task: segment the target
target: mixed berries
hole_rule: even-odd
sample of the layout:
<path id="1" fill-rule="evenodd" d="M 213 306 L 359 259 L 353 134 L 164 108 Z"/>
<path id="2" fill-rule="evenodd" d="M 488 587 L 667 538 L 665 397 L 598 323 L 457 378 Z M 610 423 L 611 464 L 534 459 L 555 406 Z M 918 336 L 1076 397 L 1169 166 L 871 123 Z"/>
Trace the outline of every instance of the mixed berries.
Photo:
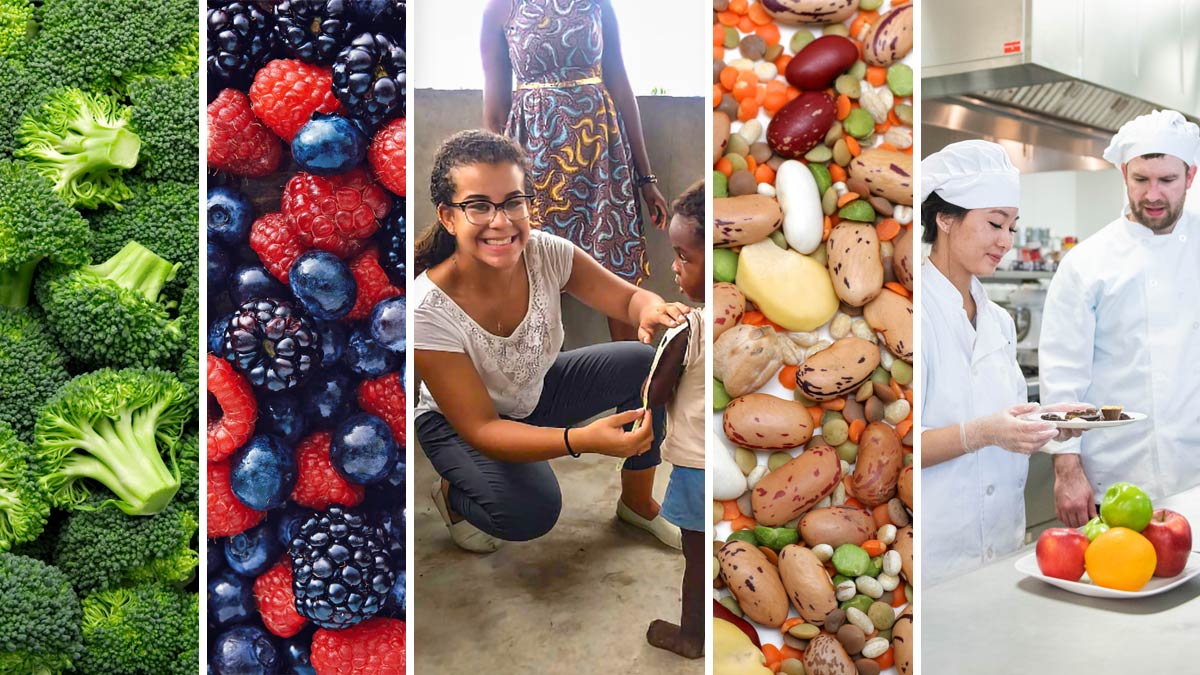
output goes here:
<path id="1" fill-rule="evenodd" d="M 404 2 L 397 0 L 277 0 L 273 3 L 209 0 L 208 296 L 208 496 L 210 661 L 213 672 L 403 673 L 405 665 L 405 348 L 405 103 Z"/>

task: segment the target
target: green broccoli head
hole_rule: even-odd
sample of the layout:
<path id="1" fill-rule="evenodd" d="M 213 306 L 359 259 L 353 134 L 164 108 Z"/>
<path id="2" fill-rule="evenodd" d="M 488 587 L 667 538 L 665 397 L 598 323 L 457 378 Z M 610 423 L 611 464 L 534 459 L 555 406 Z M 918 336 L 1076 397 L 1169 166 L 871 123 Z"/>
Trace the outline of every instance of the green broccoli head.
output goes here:
<path id="1" fill-rule="evenodd" d="M 32 454 L 30 448 L 19 440 L 13 430 L 0 420 L 0 552 L 7 552 L 15 545 L 34 540 L 41 534 L 49 516 L 49 504 L 39 488 L 31 463 Z"/>
<path id="2" fill-rule="evenodd" d="M 38 28 L 38 23 L 34 5 L 30 0 L 0 0 L 0 57 L 23 57 L 31 45 L 32 38 L 36 35 Z"/>
<path id="3" fill-rule="evenodd" d="M 196 177 L 196 163 L 193 158 L 190 178 L 185 182 L 149 180 L 136 175 L 128 177 L 126 181 L 132 191 L 132 198 L 119 208 L 107 208 L 88 214 L 94 235 L 93 254 L 97 259 L 105 259 L 116 254 L 131 241 L 136 241 L 163 258 L 182 264 L 181 270 L 184 275 L 199 269 L 199 241 L 200 219 L 199 193 Z"/>
<path id="4" fill-rule="evenodd" d="M 178 670 L 180 658 L 199 647 L 199 615 L 196 595 L 157 585 L 148 584 L 95 592 L 82 601 L 82 630 L 84 654 L 79 663 L 79 671 L 91 675 L 163 675 Z M 187 665 L 194 674 L 198 661 L 193 658 Z"/>
<path id="5" fill-rule="evenodd" d="M 171 316 L 172 303 L 164 302 L 160 297 L 164 285 L 175 277 L 180 265 L 168 262 L 137 242 L 130 242 L 104 263 L 75 269 L 56 268 L 39 275 L 36 290 L 37 298 L 46 315 L 47 324 L 68 356 L 86 367 L 156 366 L 174 368 L 184 341 L 180 318 Z"/>
<path id="6" fill-rule="evenodd" d="M 184 76 L 145 78 L 130 85 L 129 92 L 132 103 L 131 127 L 143 142 L 138 172 L 149 178 L 196 182 L 199 159 L 199 81 L 194 72 Z M 199 202 L 193 195 L 193 207 Z"/>
<path id="7" fill-rule="evenodd" d="M 0 161 L 0 242 L 0 306 L 22 308 L 27 305 L 34 271 L 42 260 L 74 266 L 86 264 L 89 260 L 88 250 L 91 242 L 91 235 L 86 219 L 55 195 L 50 184 L 41 176 L 22 163 Z"/>
<path id="8" fill-rule="evenodd" d="M 92 509 L 112 504 L 128 515 L 151 515 L 161 512 L 169 504 L 181 485 L 176 453 L 185 422 L 192 416 L 187 391 L 173 374 L 155 369 L 132 368 L 123 370 L 101 369 L 74 378 L 41 409 L 36 423 L 34 460 L 39 483 L 53 505 L 65 509 Z M 98 504 L 87 500 L 100 485 L 109 491 Z"/>
<path id="9" fill-rule="evenodd" d="M 70 377 L 66 369 L 66 359 L 40 320 L 40 313 L 33 308 L 21 310 L 0 306 L 0 423 L 6 422 L 26 441 L 31 439 L 37 411 Z"/>
<path id="10" fill-rule="evenodd" d="M 82 655 L 81 619 L 81 606 L 64 572 L 33 558 L 3 552 L 0 556 L 0 673 L 54 675 L 70 670 Z"/>
<path id="11" fill-rule="evenodd" d="M 132 169 L 137 163 L 142 140 L 129 127 L 131 109 L 119 104 L 115 98 L 71 88 L 54 91 L 41 106 L 26 113 L 17 130 L 17 147 L 13 156 L 28 160 L 30 166 L 53 182 L 56 193 L 71 206 L 93 209 L 103 204 L 117 205 L 131 196 L 131 192 L 122 179 L 120 170 Z"/>

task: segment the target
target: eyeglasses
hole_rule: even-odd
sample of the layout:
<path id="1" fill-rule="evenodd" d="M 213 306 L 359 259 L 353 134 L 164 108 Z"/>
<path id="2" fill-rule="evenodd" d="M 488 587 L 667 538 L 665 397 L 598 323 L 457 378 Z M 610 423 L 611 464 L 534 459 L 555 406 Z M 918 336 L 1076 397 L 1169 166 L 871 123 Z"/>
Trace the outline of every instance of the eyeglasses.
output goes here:
<path id="1" fill-rule="evenodd" d="M 509 198 L 500 204 L 484 199 L 474 199 L 462 202 L 452 202 L 447 205 L 462 209 L 468 221 L 477 226 L 489 226 L 494 220 L 499 209 L 503 210 L 506 216 L 512 221 L 524 221 L 530 217 L 530 200 L 533 195 L 525 194 L 520 194 Z"/>

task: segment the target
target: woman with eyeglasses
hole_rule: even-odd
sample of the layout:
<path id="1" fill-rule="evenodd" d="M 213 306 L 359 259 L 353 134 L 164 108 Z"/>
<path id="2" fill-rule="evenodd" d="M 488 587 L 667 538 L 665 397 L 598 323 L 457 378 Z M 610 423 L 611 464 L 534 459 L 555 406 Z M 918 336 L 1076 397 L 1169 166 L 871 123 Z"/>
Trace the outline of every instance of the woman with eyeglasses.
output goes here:
<path id="1" fill-rule="evenodd" d="M 422 381 L 414 416 L 418 441 L 441 477 L 431 495 L 456 544 L 469 551 L 493 552 L 505 542 L 537 539 L 553 528 L 561 508 L 560 488 L 547 460 L 590 453 L 625 458 L 617 517 L 649 531 L 669 546 L 680 548 L 680 530 L 660 516 L 651 492 L 664 428 L 663 413 L 644 410 L 640 390 L 655 353 L 647 344 L 657 329 L 676 326 L 690 309 L 623 281 L 570 241 L 538 230 L 531 214 L 525 153 L 513 140 L 478 129 L 449 137 L 435 153 L 429 191 L 439 220 L 415 242 L 416 277 L 408 295 L 414 318 L 414 360 Z M 564 291 L 609 317 L 637 326 L 639 340 L 599 344 L 564 352 L 560 300 Z M 615 407 L 618 412 L 581 426 L 574 426 Z M 636 431 L 625 430 L 638 418 L 644 421 Z"/>
<path id="2" fill-rule="evenodd" d="M 667 204 L 656 183 L 642 131 L 640 111 L 623 63 L 616 16 L 610 0 L 489 0 L 482 16 L 481 52 L 485 78 L 483 94 L 484 127 L 517 140 L 530 157 L 528 172 L 535 196 L 530 204 L 539 228 L 572 241 L 612 273 L 638 286 L 649 274 L 640 201 L 646 200 L 653 223 L 663 229 L 667 223 Z M 638 329 L 621 318 L 609 318 L 612 340 L 634 340 Z"/>

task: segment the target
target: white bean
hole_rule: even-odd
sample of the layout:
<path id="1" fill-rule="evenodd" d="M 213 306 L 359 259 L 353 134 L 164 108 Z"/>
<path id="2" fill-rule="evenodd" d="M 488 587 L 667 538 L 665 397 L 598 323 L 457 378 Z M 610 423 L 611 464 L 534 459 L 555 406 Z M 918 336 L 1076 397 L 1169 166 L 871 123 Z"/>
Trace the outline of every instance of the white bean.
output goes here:
<path id="1" fill-rule="evenodd" d="M 888 114 L 894 102 L 894 96 L 886 84 L 878 87 L 864 86 L 859 101 L 861 107 L 869 112 L 876 123 L 880 124 L 887 121 Z"/>
<path id="2" fill-rule="evenodd" d="M 856 579 L 856 586 L 861 593 L 875 599 L 882 597 L 883 593 L 883 589 L 878 580 L 873 577 L 863 575 Z"/>
<path id="3" fill-rule="evenodd" d="M 799 346 L 802 347 L 807 348 L 815 344 L 819 338 L 817 332 L 788 332 L 788 337 Z"/>
<path id="4" fill-rule="evenodd" d="M 894 356 L 886 349 L 880 348 L 880 366 L 884 369 L 890 371 L 892 364 L 894 361 Z"/>
<path id="5" fill-rule="evenodd" d="M 764 196 L 772 197 L 776 197 L 777 192 L 774 186 L 768 183 L 759 183 L 757 187 L 757 193 Z"/>
<path id="6" fill-rule="evenodd" d="M 884 573 L 892 576 L 896 576 L 900 573 L 902 566 L 901 554 L 895 550 L 885 552 L 882 563 L 882 568 Z M 895 534 L 893 531 L 893 541 Z M 894 526 L 892 526 L 894 531 Z"/>
<path id="7" fill-rule="evenodd" d="M 835 339 L 841 339 L 847 336 L 850 332 L 852 320 L 850 316 L 838 311 L 835 315 L 830 325 L 830 334 Z"/>
<path id="8" fill-rule="evenodd" d="M 838 584 L 836 588 L 835 596 L 838 601 L 846 601 L 852 599 L 857 593 L 856 585 L 854 581 L 847 580 Z"/>
<path id="9" fill-rule="evenodd" d="M 832 557 L 834 550 L 832 546 L 828 544 L 819 544 L 811 549 L 813 554 L 823 563 L 828 562 Z"/>
<path id="10" fill-rule="evenodd" d="M 848 622 L 862 629 L 864 633 L 870 634 L 876 630 L 872 620 L 862 611 L 853 606 L 846 609 L 846 618 Z"/>
<path id="11" fill-rule="evenodd" d="M 880 243 L 880 254 L 882 258 L 893 257 L 894 255 L 894 244 L 890 241 L 884 241 Z"/>
<path id="12" fill-rule="evenodd" d="M 884 411 L 884 417 L 887 422 L 894 425 L 905 419 L 911 411 L 911 406 L 906 399 L 899 399 L 886 405 Z"/>
<path id="13" fill-rule="evenodd" d="M 861 339 L 869 341 L 878 345 L 878 340 L 874 332 L 864 318 L 858 317 L 853 320 L 851 329 L 853 335 Z"/>
<path id="14" fill-rule="evenodd" d="M 728 62 L 727 65 L 741 71 L 748 71 L 752 70 L 754 66 L 754 62 L 746 58 L 737 58 Z"/>
<path id="15" fill-rule="evenodd" d="M 899 126 L 893 126 L 884 134 L 884 141 L 891 144 L 901 151 L 913 145 L 912 134 L 910 130 Z"/>
<path id="16" fill-rule="evenodd" d="M 899 577 L 895 575 L 890 575 L 886 573 L 881 573 L 877 578 L 885 592 L 890 592 L 895 590 L 899 584 Z"/>
<path id="17" fill-rule="evenodd" d="M 748 487 L 752 489 L 757 483 L 769 473 L 769 468 L 765 465 L 756 465 L 747 477 Z"/>
<path id="18" fill-rule="evenodd" d="M 832 495 L 827 495 L 814 505 L 813 509 L 827 508 L 832 505 Z"/>
<path id="19" fill-rule="evenodd" d="M 895 540 L 897 532 L 897 529 L 895 525 L 887 523 L 877 529 L 876 537 L 878 540 L 886 545 L 891 545 Z M 888 551 L 888 553 L 897 553 L 897 560 L 899 560 L 899 554 L 895 551 Z"/>
<path id="20" fill-rule="evenodd" d="M 782 336 L 777 336 L 777 346 L 781 354 L 782 359 L 786 365 L 795 365 L 799 364 L 801 360 L 801 356 L 797 349 L 795 344 L 789 339 L 787 339 Z"/>
<path id="21" fill-rule="evenodd" d="M 914 209 L 910 206 L 898 204 L 894 206 L 893 213 L 893 218 L 903 225 L 907 225 L 911 223 L 914 215 Z"/>
<path id="22" fill-rule="evenodd" d="M 761 61 L 754 64 L 753 69 L 755 74 L 761 81 L 766 82 L 775 78 L 778 74 L 778 68 L 774 63 L 770 62 Z M 911 145 L 911 137 L 908 144 Z"/>
<path id="23" fill-rule="evenodd" d="M 756 119 L 751 119 L 743 124 L 736 133 L 750 144 L 757 142 L 761 137 L 763 133 L 763 126 L 761 122 Z"/>
<path id="24" fill-rule="evenodd" d="M 887 651 L 890 645 L 887 639 L 880 637 L 874 637 L 867 641 L 862 649 L 861 653 L 863 657 L 871 659 L 881 656 Z"/>
<path id="25" fill-rule="evenodd" d="M 840 460 L 841 471 L 840 475 L 843 477 L 850 474 L 852 470 L 850 463 L 845 460 Z"/>
<path id="26" fill-rule="evenodd" d="M 832 505 L 840 506 L 845 504 L 847 498 L 845 485 L 840 480 L 837 486 L 831 496 L 832 500 Z"/>
<path id="27" fill-rule="evenodd" d="M 838 196 L 840 197 L 847 193 L 849 190 L 845 183 L 841 181 L 833 182 L 832 186 Z"/>

